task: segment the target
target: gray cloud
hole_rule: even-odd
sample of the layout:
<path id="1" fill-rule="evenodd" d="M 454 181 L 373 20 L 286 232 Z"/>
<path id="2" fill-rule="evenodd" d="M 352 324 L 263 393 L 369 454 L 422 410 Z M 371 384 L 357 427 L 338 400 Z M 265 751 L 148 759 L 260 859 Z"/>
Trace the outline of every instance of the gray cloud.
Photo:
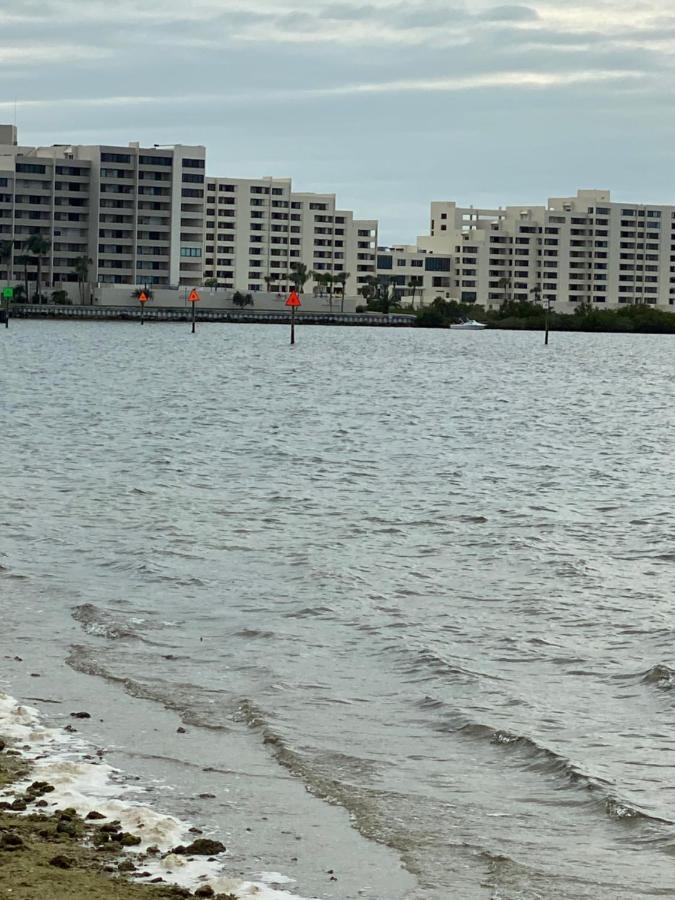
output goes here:
<path id="1" fill-rule="evenodd" d="M 86 0 L 3 0 L 0 9 L 0 118 L 10 116 L 17 96 L 21 132 L 25 142 L 118 141 L 207 143 L 211 171 L 227 175 L 292 174 L 300 188 L 340 191 L 340 201 L 366 216 L 388 211 L 383 227 L 384 240 L 410 240 L 426 222 L 428 201 L 443 196 L 467 203 L 541 201 L 590 183 L 611 181 L 640 198 L 642 180 L 648 177 L 648 187 L 669 184 L 674 125 L 667 114 L 673 87 L 675 21 L 670 0 L 587 0 L 574 6 L 564 0 L 450 0 L 202 0 Z M 657 160 L 649 149 L 663 148 Z"/>

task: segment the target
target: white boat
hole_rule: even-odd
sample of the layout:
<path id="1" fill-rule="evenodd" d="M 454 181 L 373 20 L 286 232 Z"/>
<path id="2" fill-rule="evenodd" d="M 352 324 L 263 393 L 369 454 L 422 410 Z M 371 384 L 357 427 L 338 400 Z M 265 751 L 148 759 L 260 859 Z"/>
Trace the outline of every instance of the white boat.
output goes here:
<path id="1" fill-rule="evenodd" d="M 451 324 L 450 327 L 452 329 L 463 330 L 481 330 L 487 327 L 486 325 L 475 320 L 467 320 L 463 322 L 456 324 Z"/>

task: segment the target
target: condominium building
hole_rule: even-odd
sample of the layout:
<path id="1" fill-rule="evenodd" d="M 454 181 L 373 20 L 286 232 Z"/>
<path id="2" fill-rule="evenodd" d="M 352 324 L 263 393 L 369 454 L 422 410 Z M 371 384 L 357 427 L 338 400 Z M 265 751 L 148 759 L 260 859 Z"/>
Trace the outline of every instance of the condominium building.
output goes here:
<path id="1" fill-rule="evenodd" d="M 42 263 L 43 283 L 50 287 L 78 280 L 75 268 L 78 258 L 90 258 L 89 279 L 102 284 L 129 285 L 199 285 L 203 278 L 205 147 L 182 146 L 142 148 L 135 142 L 126 147 L 63 145 L 47 147 L 20 147 L 14 126 L 0 126 L 0 241 L 13 241 L 15 250 L 12 262 L 0 264 L 0 274 L 20 281 L 24 276 L 21 245 L 35 234 L 49 241 L 49 249 Z M 35 270 L 35 260 L 31 260 L 31 271 Z"/>
<path id="2" fill-rule="evenodd" d="M 244 179 L 208 177 L 206 181 L 206 222 L 204 244 L 204 278 L 220 287 L 249 291 L 286 291 L 292 282 L 290 275 L 294 263 L 303 263 L 309 272 L 347 275 L 345 293 L 354 296 L 362 284 L 376 272 L 377 220 L 355 220 L 353 212 L 337 208 L 335 194 L 294 193 L 291 180 L 282 178 Z M 304 289 L 311 292 L 318 284 L 311 276 Z"/>
<path id="3" fill-rule="evenodd" d="M 498 209 L 461 208 L 451 202 L 432 202 L 430 235 L 418 238 L 418 248 L 450 253 L 455 257 L 451 293 L 457 299 L 492 307 L 508 299 L 531 300 L 536 297 L 559 304 L 559 308 L 586 303 L 616 306 L 623 304 L 650 304 L 669 306 L 675 305 L 675 206 L 612 202 L 609 191 L 580 189 L 575 197 L 550 198 L 546 206 L 509 207 Z"/>
<path id="4" fill-rule="evenodd" d="M 395 287 L 397 295 L 415 306 L 427 305 L 438 296 L 445 298 L 451 296 L 452 283 L 452 254 L 421 249 L 410 245 L 396 245 L 389 247 L 379 247 L 377 255 L 377 276 L 381 279 L 385 279 Z"/>

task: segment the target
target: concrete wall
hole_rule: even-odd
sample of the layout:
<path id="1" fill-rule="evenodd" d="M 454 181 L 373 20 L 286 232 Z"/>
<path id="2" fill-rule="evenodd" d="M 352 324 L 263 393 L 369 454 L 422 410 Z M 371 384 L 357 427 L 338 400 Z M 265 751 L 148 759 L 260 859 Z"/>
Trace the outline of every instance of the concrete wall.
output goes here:
<path id="1" fill-rule="evenodd" d="M 94 305 L 103 306 L 133 306 L 139 302 L 132 296 L 132 289 L 125 286 L 101 285 L 93 288 Z M 190 304 L 187 299 L 189 289 L 154 288 L 147 308 L 188 308 Z M 234 290 L 217 290 L 209 288 L 199 288 L 200 299 L 198 308 L 207 309 L 237 309 L 232 300 Z M 280 310 L 285 309 L 286 294 L 270 294 L 263 292 L 251 292 L 254 304 L 244 308 L 249 311 Z M 328 297 L 314 297 L 309 294 L 301 295 L 302 309 L 309 312 L 331 312 Z M 333 298 L 332 312 L 354 313 L 357 305 L 365 302 L 359 297 L 346 297 L 342 306 L 340 299 Z M 80 301 L 77 285 L 64 285 L 73 304 L 79 305 Z"/>

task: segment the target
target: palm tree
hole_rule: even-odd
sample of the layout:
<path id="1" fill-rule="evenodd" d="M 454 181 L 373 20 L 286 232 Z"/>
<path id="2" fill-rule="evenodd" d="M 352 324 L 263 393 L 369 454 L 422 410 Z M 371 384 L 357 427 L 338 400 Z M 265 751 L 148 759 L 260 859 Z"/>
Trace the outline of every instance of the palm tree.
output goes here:
<path id="1" fill-rule="evenodd" d="M 36 258 L 37 269 L 36 278 L 36 288 L 35 292 L 37 299 L 37 303 L 41 302 L 42 272 L 42 261 L 49 251 L 51 243 L 40 234 L 33 234 L 26 242 L 24 246 L 24 251 Z"/>
<path id="2" fill-rule="evenodd" d="M 81 305 L 84 305 L 85 299 L 85 288 L 89 281 L 89 268 L 92 264 L 92 259 L 85 255 L 75 259 L 73 271 L 77 276 L 80 299 Z"/>
<path id="3" fill-rule="evenodd" d="M 335 276 L 335 280 L 339 287 L 341 298 L 341 312 L 344 312 L 344 305 L 346 284 L 347 280 L 351 277 L 350 273 L 346 272 L 340 272 Z"/>
<path id="4" fill-rule="evenodd" d="M 208 288 L 216 289 L 218 286 L 218 282 L 217 278 L 210 277 L 204 280 L 204 286 Z"/>
<path id="5" fill-rule="evenodd" d="M 329 294 L 329 309 L 332 314 L 332 306 L 335 286 L 337 282 L 335 274 L 330 273 L 326 273 L 326 283 L 328 288 Z"/>
<path id="6" fill-rule="evenodd" d="M 367 303 L 375 299 L 377 292 L 377 278 L 369 275 L 365 281 L 359 289 L 359 293 L 363 296 Z"/>
<path id="7" fill-rule="evenodd" d="M 13 301 L 21 303 L 22 302 L 27 302 L 28 298 L 26 292 L 24 284 L 19 284 L 14 287 L 13 292 Z"/>
<path id="8" fill-rule="evenodd" d="M 273 293 L 272 286 L 277 279 L 275 275 L 267 274 L 269 275 L 265 275 L 263 279 L 266 285 L 268 293 Z"/>
<path id="9" fill-rule="evenodd" d="M 29 290 L 28 269 L 28 265 L 31 259 L 30 255 L 23 253 L 16 258 L 16 262 L 24 267 L 24 284 L 23 284 L 25 296 L 25 302 L 29 302 L 30 297 Z"/>
<path id="10" fill-rule="evenodd" d="M 232 300 L 233 304 L 237 306 L 241 309 L 247 306 L 253 306 L 254 302 L 251 294 L 249 293 L 245 294 L 245 295 L 238 291 L 233 294 Z"/>
<path id="11" fill-rule="evenodd" d="M 12 260 L 14 248 L 14 242 L 11 240 L 4 240 L 0 242 L 0 266 L 7 265 L 6 274 L 7 281 L 11 279 Z"/>
<path id="12" fill-rule="evenodd" d="M 498 281 L 498 287 L 505 291 L 505 295 L 504 299 L 508 301 L 510 298 L 510 290 L 512 283 L 511 278 L 507 276 L 502 276 Z"/>
<path id="13" fill-rule="evenodd" d="M 310 271 L 310 275 L 314 282 L 314 294 L 324 295 L 327 285 L 327 273 L 319 271 Z"/>
<path id="14" fill-rule="evenodd" d="M 291 271 L 289 277 L 298 293 L 303 293 L 306 282 L 311 278 L 311 274 L 306 264 L 295 261 L 290 264 Z"/>
<path id="15" fill-rule="evenodd" d="M 144 293 L 148 300 L 152 300 L 153 296 L 152 290 L 146 286 L 147 287 L 137 288 L 131 292 L 131 296 L 137 300 Z"/>

